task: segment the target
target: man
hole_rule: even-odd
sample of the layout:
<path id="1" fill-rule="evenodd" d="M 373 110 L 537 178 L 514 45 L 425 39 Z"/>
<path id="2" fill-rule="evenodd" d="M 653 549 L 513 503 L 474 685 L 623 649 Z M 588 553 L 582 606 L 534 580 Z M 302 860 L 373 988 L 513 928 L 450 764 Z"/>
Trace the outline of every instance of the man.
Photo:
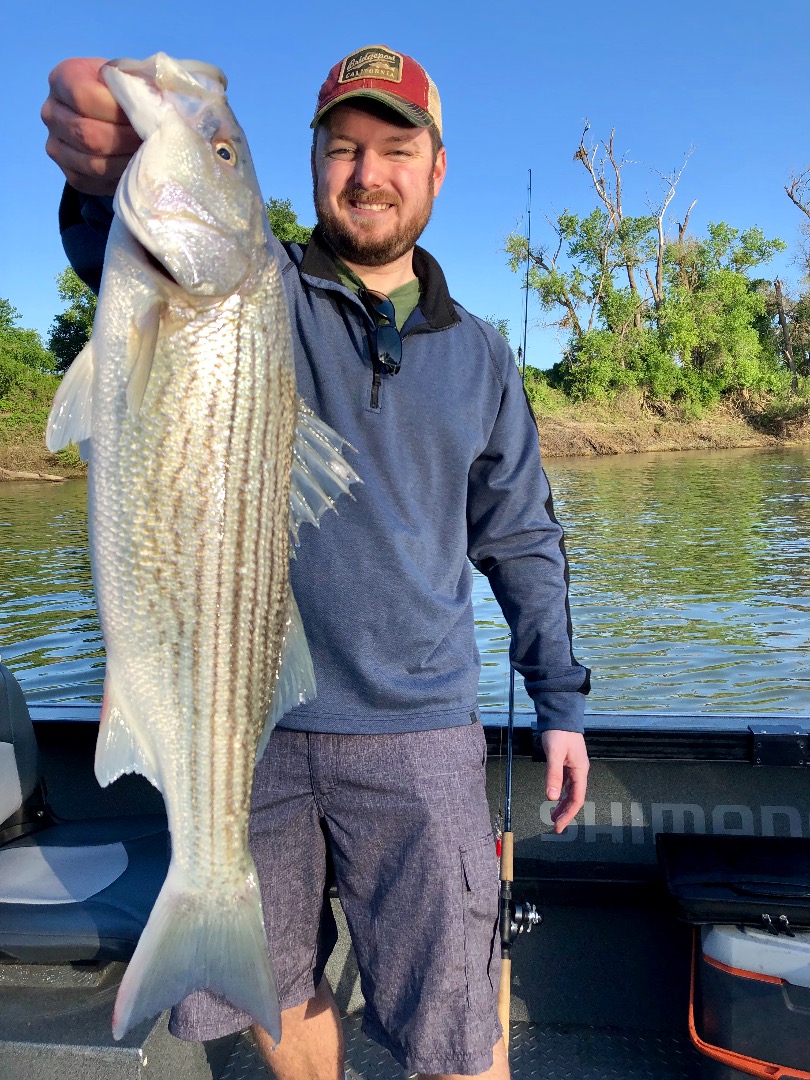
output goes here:
<path id="1" fill-rule="evenodd" d="M 366 1003 L 363 1027 L 407 1068 L 425 1075 L 507 1077 L 508 1067 L 498 1020 L 497 869 L 484 783 L 485 742 L 476 710 L 478 663 L 472 612 L 470 559 L 487 577 L 512 629 L 512 659 L 535 703 L 547 759 L 546 788 L 558 832 L 570 822 L 584 801 L 588 760 L 581 731 L 589 674 L 573 657 L 562 537 L 540 461 L 537 434 L 512 356 L 502 336 L 452 300 L 439 265 L 417 245 L 447 171 L 438 92 L 413 58 L 377 45 L 359 49 L 334 66 L 321 89 L 313 122 L 312 168 L 318 225 L 308 246 L 274 244 L 283 273 L 294 338 L 298 390 L 311 407 L 356 448 L 362 479 L 356 503 L 302 534 L 291 578 L 314 660 L 318 698 L 284 716 L 257 771 L 250 831 L 282 1006 L 282 1040 L 274 1051 L 266 1032 L 255 1034 L 278 1080 L 340 1080 L 344 1069 L 340 1021 L 323 969 L 336 935 L 326 891 L 331 864 L 356 951 Z M 97 288 L 110 212 L 108 198 L 139 141 L 97 74 L 101 60 L 70 60 L 55 68 L 42 116 L 50 131 L 47 149 L 69 180 L 59 213 L 65 247 L 77 272 Z M 248 1026 L 250 1018 L 201 991 L 173 1011 L 172 1031 L 187 1040 L 212 1038 Z"/>

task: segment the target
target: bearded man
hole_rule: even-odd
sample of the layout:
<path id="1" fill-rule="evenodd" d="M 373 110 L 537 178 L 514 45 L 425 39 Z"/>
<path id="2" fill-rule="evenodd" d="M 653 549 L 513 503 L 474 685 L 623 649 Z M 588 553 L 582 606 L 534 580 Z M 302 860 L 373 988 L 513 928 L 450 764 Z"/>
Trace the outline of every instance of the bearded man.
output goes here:
<path id="1" fill-rule="evenodd" d="M 541 463 L 537 432 L 512 355 L 502 336 L 451 298 L 441 267 L 418 243 L 447 169 L 438 91 L 418 61 L 380 44 L 357 49 L 333 67 L 320 90 L 313 122 L 312 171 L 318 224 L 308 245 L 273 243 L 283 274 L 293 334 L 298 389 L 309 406 L 357 449 L 356 467 L 364 482 L 349 513 L 325 517 L 319 530 L 303 530 L 291 577 L 314 663 L 319 695 L 282 718 L 256 771 L 250 833 L 282 1008 L 282 1040 L 275 1049 L 266 1032 L 253 1030 L 277 1080 L 343 1080 L 343 1047 L 340 1017 L 323 971 L 337 934 L 327 891 L 334 877 L 355 950 L 365 999 L 364 1028 L 408 1070 L 427 1076 L 477 1075 L 503 1080 L 509 1071 L 498 1016 L 498 872 L 484 779 L 486 744 L 476 705 L 479 667 L 471 599 L 472 565 L 487 577 L 512 632 L 511 660 L 534 702 L 547 758 L 545 797 L 556 802 L 554 825 L 561 832 L 583 804 L 588 766 L 582 720 L 590 673 L 573 658 L 563 538 Z M 80 276 L 97 290 L 115 186 L 139 140 L 98 75 L 102 60 L 66 60 L 54 70 L 42 117 L 49 129 L 48 152 L 68 178 L 59 216 L 66 253 Z M 170 1030 L 183 1039 L 209 1040 L 245 1028 L 252 1019 L 204 990 L 174 1008 Z"/>

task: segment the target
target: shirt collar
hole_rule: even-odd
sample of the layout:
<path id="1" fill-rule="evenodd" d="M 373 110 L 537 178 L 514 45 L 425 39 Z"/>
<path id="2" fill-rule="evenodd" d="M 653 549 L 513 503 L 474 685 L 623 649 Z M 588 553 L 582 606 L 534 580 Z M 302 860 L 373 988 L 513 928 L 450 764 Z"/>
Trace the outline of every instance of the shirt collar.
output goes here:
<path id="1" fill-rule="evenodd" d="M 443 272 L 437 261 L 423 248 L 415 246 L 413 259 L 414 271 L 421 284 L 421 294 L 419 309 L 429 327 L 440 331 L 461 322 L 449 292 Z M 335 253 L 323 235 L 320 227 L 316 226 L 306 247 L 300 271 L 308 278 L 337 285 L 341 284 L 335 268 Z"/>

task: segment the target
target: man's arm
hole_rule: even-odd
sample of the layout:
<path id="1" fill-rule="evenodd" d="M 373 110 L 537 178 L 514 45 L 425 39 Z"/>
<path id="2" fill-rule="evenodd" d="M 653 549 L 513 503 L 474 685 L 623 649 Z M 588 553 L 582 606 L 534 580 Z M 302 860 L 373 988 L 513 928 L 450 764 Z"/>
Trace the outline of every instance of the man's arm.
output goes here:
<path id="1" fill-rule="evenodd" d="M 470 471 L 468 502 L 469 555 L 475 566 L 486 576 L 512 632 L 510 659 L 533 700 L 547 758 L 546 795 L 559 802 L 552 815 L 558 833 L 571 821 L 584 802 L 588 760 L 583 736 L 585 696 L 590 689 L 590 672 L 574 658 L 568 592 L 568 566 L 561 527 L 555 517 L 550 489 L 542 466 L 537 432 L 516 367 L 511 357 L 505 363 L 505 380 L 499 410 L 487 446 Z"/>

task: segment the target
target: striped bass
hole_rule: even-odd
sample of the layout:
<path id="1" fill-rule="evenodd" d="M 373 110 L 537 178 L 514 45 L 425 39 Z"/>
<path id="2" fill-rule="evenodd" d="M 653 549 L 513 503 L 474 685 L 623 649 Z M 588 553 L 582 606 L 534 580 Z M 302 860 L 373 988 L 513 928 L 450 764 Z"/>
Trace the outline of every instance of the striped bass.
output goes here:
<path id="1" fill-rule="evenodd" d="M 135 1024 L 205 987 L 220 993 L 279 1040 L 281 1014 L 269 959 L 256 874 L 247 840 L 253 768 L 278 717 L 316 692 L 311 659 L 289 582 L 290 537 L 304 520 L 314 522 L 358 478 L 341 456 L 343 441 L 305 407 L 296 395 L 291 334 L 279 269 L 270 247 L 266 213 L 244 135 L 226 102 L 224 76 L 216 67 L 157 54 L 145 61 L 115 60 L 101 74 L 143 141 L 119 182 L 92 337 L 61 383 L 48 421 L 47 444 L 53 451 L 75 440 L 89 459 L 89 517 L 93 576 L 106 653 L 106 677 L 95 767 L 102 786 L 133 770 L 148 778 L 164 795 L 173 847 L 167 877 L 118 991 L 112 1030 L 118 1040 Z"/>

